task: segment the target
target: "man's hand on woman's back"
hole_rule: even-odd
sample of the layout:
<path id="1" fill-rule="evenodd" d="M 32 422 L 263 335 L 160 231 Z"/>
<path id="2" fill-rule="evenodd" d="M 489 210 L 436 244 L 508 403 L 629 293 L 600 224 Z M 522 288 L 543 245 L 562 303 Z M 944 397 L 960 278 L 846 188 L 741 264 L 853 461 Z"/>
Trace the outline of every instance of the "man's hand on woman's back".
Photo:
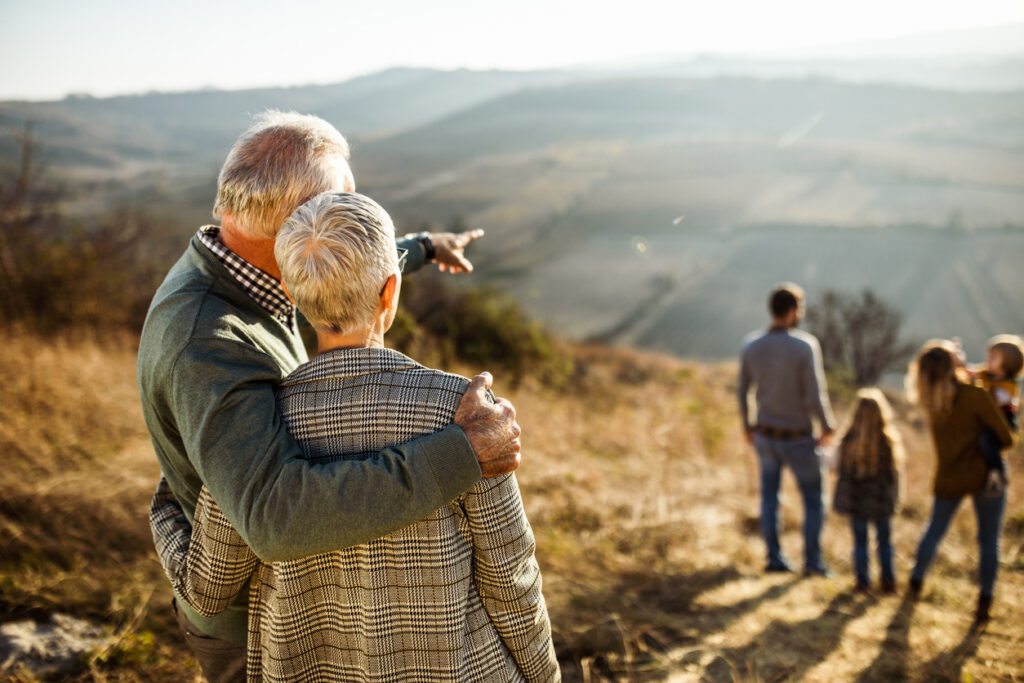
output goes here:
<path id="1" fill-rule="evenodd" d="M 493 403 L 486 397 L 493 381 L 492 375 L 485 372 L 473 378 L 456 411 L 454 421 L 465 433 L 476 454 L 484 477 L 495 477 L 518 469 L 521 460 L 520 427 L 516 421 L 515 407 L 505 398 L 497 398 Z"/>

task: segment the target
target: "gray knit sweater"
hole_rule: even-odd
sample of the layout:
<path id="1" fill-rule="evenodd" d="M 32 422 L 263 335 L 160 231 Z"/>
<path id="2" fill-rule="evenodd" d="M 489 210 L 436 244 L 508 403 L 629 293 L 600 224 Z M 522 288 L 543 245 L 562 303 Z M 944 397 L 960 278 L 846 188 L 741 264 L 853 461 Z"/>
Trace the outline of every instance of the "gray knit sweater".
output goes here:
<path id="1" fill-rule="evenodd" d="M 813 417 L 825 430 L 834 430 L 834 420 L 826 387 L 819 343 L 813 335 L 794 328 L 773 328 L 765 332 L 754 332 L 744 340 L 737 391 L 740 414 L 744 426 L 751 426 L 748 410 L 748 397 L 752 388 L 755 392 L 757 410 L 756 423 L 777 428 L 795 430 L 811 430 Z"/>

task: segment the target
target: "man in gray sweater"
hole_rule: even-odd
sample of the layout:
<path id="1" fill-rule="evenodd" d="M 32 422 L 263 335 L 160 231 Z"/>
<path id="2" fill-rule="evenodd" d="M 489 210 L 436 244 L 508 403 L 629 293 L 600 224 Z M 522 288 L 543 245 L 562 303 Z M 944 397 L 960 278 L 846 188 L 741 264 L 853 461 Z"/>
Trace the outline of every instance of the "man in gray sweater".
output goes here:
<path id="1" fill-rule="evenodd" d="M 788 572 L 793 570 L 780 549 L 778 508 L 782 466 L 787 465 L 794 472 L 804 503 L 804 573 L 810 575 L 829 575 L 821 554 L 819 539 L 824 516 L 821 463 L 818 446 L 828 445 L 834 430 L 834 420 L 829 401 L 818 340 L 813 335 L 796 329 L 804 313 L 804 292 L 797 284 L 783 283 L 774 287 L 768 300 L 773 323 L 767 331 L 754 332 L 744 340 L 737 392 L 745 438 L 756 450 L 760 467 L 762 496 L 761 525 L 767 548 L 767 572 Z M 755 390 L 757 420 L 752 424 L 749 417 L 748 399 L 751 388 Z M 819 438 L 814 437 L 812 420 L 819 424 Z"/>

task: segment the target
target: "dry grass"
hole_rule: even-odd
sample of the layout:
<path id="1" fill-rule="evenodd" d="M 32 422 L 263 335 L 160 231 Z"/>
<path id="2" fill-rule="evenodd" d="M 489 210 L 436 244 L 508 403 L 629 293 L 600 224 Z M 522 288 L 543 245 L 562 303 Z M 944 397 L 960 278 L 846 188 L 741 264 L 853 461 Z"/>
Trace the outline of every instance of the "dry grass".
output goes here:
<path id="1" fill-rule="evenodd" d="M 823 542 L 836 576 L 828 580 L 762 575 L 763 547 L 757 532 L 757 474 L 753 456 L 739 437 L 732 395 L 734 367 L 689 364 L 650 355 L 587 348 L 576 350 L 584 369 L 571 392 L 556 395 L 528 382 L 512 394 L 524 428 L 524 461 L 519 477 L 533 525 L 563 673 L 567 681 L 1016 680 L 1024 679 L 1024 625 L 1016 617 L 1024 607 L 1024 510 L 1020 505 L 1024 485 L 1015 477 L 1008 507 L 994 621 L 982 632 L 971 630 L 976 559 L 972 513 L 961 511 L 947 537 L 920 600 L 851 596 L 850 534 L 843 517 L 829 517 Z M 14 334 L 1 338 L 0 368 L 5 378 L 4 400 L 0 404 L 0 446 L 6 454 L 0 476 L 0 621 L 63 611 L 101 621 L 120 637 L 114 646 L 83 661 L 71 680 L 96 681 L 194 680 L 197 674 L 165 606 L 171 595 L 152 553 L 145 510 L 158 472 L 141 420 L 134 385 L 134 349 L 131 341 L 41 340 Z M 903 415 L 908 452 L 908 498 L 894 528 L 899 578 L 904 581 L 929 510 L 932 457 L 925 436 Z M 784 489 L 784 544 L 792 558 L 800 556 L 800 502 L 789 478 Z M 1012 470 L 1022 471 L 1021 449 L 1012 453 Z"/>

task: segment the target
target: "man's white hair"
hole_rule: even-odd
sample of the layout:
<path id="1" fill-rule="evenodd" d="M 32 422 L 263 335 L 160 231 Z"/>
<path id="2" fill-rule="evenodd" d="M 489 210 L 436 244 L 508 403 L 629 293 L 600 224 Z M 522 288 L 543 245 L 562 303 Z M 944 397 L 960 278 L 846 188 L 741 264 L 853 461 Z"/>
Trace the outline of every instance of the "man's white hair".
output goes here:
<path id="1" fill-rule="evenodd" d="M 274 239 L 283 220 L 305 201 L 324 191 L 341 189 L 338 185 L 339 163 L 349 158 L 349 146 L 344 137 L 330 124 L 316 116 L 271 110 L 258 115 L 249 129 L 240 136 L 230 151 L 220 172 L 213 214 L 217 219 L 227 212 L 236 218 L 242 230 L 251 237 Z"/>
<path id="2" fill-rule="evenodd" d="M 369 197 L 349 192 L 324 192 L 297 208 L 284 222 L 276 240 L 275 255 L 286 287 L 300 310 L 315 327 L 341 332 L 351 332 L 371 323 L 384 285 L 391 274 L 398 272 L 397 254 L 393 222 L 385 210 Z"/>

